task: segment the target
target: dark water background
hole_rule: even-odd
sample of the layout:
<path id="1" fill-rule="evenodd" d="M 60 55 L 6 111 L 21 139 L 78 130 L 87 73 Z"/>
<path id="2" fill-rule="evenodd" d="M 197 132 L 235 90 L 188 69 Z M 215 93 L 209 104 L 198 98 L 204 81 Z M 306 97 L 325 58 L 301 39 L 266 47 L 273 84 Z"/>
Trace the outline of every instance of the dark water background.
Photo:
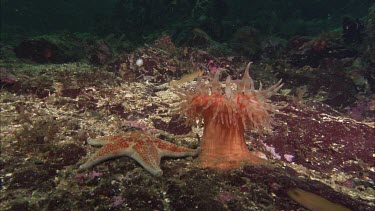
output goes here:
<path id="1" fill-rule="evenodd" d="M 251 26 L 266 34 L 270 34 L 285 38 L 295 35 L 313 35 L 340 27 L 343 16 L 348 15 L 354 18 L 363 18 L 367 13 L 373 1 L 369 0 L 312 0 L 308 1 L 294 0 L 282 0 L 278 1 L 268 0 L 236 0 L 230 1 L 218 0 L 214 1 L 184 0 L 157 0 L 153 1 L 139 0 L 110 0 L 106 1 L 96 0 L 58 0 L 54 1 L 40 0 L 29 1 L 25 0 L 1 0 L 1 32 L 3 41 L 19 39 L 26 36 L 60 32 L 86 32 L 104 36 L 110 34 L 124 34 L 127 39 L 138 41 L 152 40 L 162 32 L 168 31 L 175 39 L 193 28 L 200 28 L 217 41 L 227 41 L 237 29 L 243 26 Z"/>

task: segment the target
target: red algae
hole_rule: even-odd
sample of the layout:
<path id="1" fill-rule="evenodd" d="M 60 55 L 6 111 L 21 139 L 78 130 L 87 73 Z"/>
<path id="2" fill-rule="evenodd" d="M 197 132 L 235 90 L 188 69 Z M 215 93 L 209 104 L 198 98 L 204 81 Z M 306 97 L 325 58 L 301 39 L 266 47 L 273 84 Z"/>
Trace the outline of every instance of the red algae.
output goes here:
<path id="1" fill-rule="evenodd" d="M 282 106 L 273 105 L 267 100 L 282 87 L 281 80 L 277 83 L 267 89 L 263 90 L 261 83 L 259 89 L 255 89 L 254 83 L 252 79 L 249 75 L 249 70 L 251 63 L 249 63 L 241 80 L 232 80 L 229 75 L 225 82 L 225 88 L 222 90 L 222 82 L 219 81 L 220 73 L 220 69 L 216 72 L 213 78 L 208 77 L 208 83 L 200 77 L 194 89 L 179 93 L 182 100 L 181 106 L 182 114 L 186 116 L 188 123 L 193 123 L 198 119 L 204 122 L 204 132 L 201 144 L 202 152 L 199 157 L 202 167 L 224 169 L 228 169 L 240 167 L 245 162 L 249 162 L 254 164 L 258 164 L 265 161 L 248 150 L 244 137 L 245 130 L 258 130 L 271 127 L 273 113 Z"/>

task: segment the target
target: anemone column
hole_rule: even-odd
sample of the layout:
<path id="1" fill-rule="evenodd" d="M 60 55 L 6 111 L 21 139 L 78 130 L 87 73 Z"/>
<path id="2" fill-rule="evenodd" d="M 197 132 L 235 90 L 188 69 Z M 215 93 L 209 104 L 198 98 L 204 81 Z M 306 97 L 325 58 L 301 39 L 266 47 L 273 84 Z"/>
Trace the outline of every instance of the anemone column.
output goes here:
<path id="1" fill-rule="evenodd" d="M 219 118 L 213 118 L 212 114 L 213 112 L 209 110 L 203 111 L 204 125 L 204 133 L 202 138 L 201 147 L 202 151 L 198 158 L 200 160 L 203 167 L 217 168 L 221 169 L 236 168 L 241 166 L 244 161 L 247 161 L 255 164 L 263 162 L 264 160 L 254 155 L 248 150 L 244 137 L 245 128 L 242 124 L 237 122 L 235 127 L 233 124 L 228 124 L 219 120 Z M 232 118 L 238 120 L 241 118 L 237 117 L 238 118 Z M 219 114 L 218 116 L 226 115 L 224 114 Z"/>

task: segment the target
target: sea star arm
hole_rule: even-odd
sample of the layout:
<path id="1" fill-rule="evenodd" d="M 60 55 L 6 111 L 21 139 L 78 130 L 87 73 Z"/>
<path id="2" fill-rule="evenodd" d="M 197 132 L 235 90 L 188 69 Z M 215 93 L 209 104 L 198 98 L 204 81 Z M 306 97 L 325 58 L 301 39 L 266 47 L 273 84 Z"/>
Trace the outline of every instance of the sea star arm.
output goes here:
<path id="1" fill-rule="evenodd" d="M 155 176 L 161 176 L 163 173 L 161 169 L 160 168 L 160 163 L 161 157 L 157 149 L 152 140 L 148 140 L 145 142 L 139 142 L 137 143 L 133 146 L 134 152 L 130 157 L 131 157 L 135 160 L 150 173 Z"/>
<path id="2" fill-rule="evenodd" d="M 86 169 L 90 168 L 99 163 L 113 158 L 124 156 L 130 156 L 133 152 L 129 143 L 119 141 L 114 143 L 106 144 L 102 147 L 91 157 L 90 157 L 88 161 L 79 167 L 81 169 Z"/>
<path id="3" fill-rule="evenodd" d="M 87 139 L 87 143 L 90 145 L 95 146 L 102 146 L 106 144 L 117 142 L 118 140 L 122 139 L 122 138 L 121 134 L 116 134 L 118 135 L 108 136 L 107 136 L 95 139 L 90 139 L 92 138 Z"/>
<path id="4" fill-rule="evenodd" d="M 154 142 L 159 151 L 160 156 L 163 157 L 186 157 L 190 156 L 193 157 L 197 156 L 200 152 L 202 150 L 198 147 L 197 149 L 192 149 L 176 145 L 166 141 L 159 139 L 155 139 Z"/>

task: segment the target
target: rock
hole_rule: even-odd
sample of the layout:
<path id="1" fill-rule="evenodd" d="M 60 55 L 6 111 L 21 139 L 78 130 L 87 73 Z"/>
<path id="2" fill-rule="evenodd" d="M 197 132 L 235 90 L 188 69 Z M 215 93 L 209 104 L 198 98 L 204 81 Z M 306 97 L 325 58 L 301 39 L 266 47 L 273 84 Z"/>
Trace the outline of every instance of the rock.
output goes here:
<path id="1" fill-rule="evenodd" d="M 362 175 L 366 175 L 373 180 L 375 179 L 375 174 L 369 167 L 373 166 L 374 138 L 374 126 L 343 117 L 329 106 L 319 102 L 309 102 L 304 105 L 297 105 L 290 102 L 289 106 L 283 109 L 281 113 L 276 115 L 276 125 L 272 134 L 265 142 L 268 145 L 275 147 L 275 152 L 281 156 L 282 160 L 286 160 L 282 155 L 293 155 L 294 157 L 292 161 L 305 167 L 311 169 L 324 173 L 333 173 L 344 172 L 360 178 Z"/>
<path id="2" fill-rule="evenodd" d="M 88 54 L 88 58 L 90 61 L 92 63 L 96 65 L 102 65 L 108 62 L 112 57 L 112 53 L 110 48 L 106 42 L 102 41 L 98 41 L 98 42 L 90 47 L 89 48 Z"/>
<path id="3" fill-rule="evenodd" d="M 348 58 L 357 56 L 358 53 L 356 49 L 350 48 L 345 45 L 336 34 L 322 34 L 316 38 L 308 41 L 304 39 L 292 38 L 287 47 L 287 51 L 286 56 L 289 63 L 296 67 L 301 67 L 305 66 L 318 67 L 324 60 L 329 58 L 338 59 Z"/>
<path id="4" fill-rule="evenodd" d="M 76 41 L 61 37 L 57 35 L 52 36 L 47 36 L 37 37 L 29 39 L 23 41 L 13 49 L 17 57 L 23 59 L 28 59 L 38 63 L 60 63 L 73 62 L 79 60 L 81 56 L 79 55 L 83 55 L 83 48 L 76 43 Z"/>
<path id="5" fill-rule="evenodd" d="M 9 70 L 8 70 L 4 68 L 1 68 L 0 66 L 0 87 L 10 86 L 14 85 L 17 81 L 16 75 L 15 77 Z"/>
<path id="6" fill-rule="evenodd" d="M 252 60 L 257 59 L 260 55 L 261 51 L 260 38 L 259 31 L 254 28 L 247 26 L 240 28 L 234 35 L 230 42 L 230 46 L 232 47 L 233 51 L 243 56 L 248 56 L 252 57 Z"/>
<path id="7" fill-rule="evenodd" d="M 363 40 L 364 30 L 364 24 L 359 21 L 359 19 L 355 19 L 348 16 L 347 16 L 343 18 L 342 23 L 342 36 L 345 43 L 357 43 L 362 41 Z"/>

